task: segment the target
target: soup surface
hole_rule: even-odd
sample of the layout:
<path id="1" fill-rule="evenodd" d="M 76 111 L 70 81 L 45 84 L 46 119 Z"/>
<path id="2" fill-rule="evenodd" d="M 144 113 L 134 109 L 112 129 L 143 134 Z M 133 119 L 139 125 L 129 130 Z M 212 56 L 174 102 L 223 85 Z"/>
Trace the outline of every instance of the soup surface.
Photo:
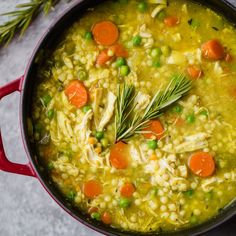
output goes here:
<path id="1" fill-rule="evenodd" d="M 226 20 L 209 9 L 185 0 L 167 1 L 130 1 L 121 0 L 106 2 L 88 11 L 67 30 L 60 43 L 38 72 L 40 83 L 36 89 L 34 99 L 32 117 L 29 121 L 29 131 L 32 135 L 32 142 L 36 143 L 39 158 L 45 165 L 53 181 L 64 195 L 67 200 L 88 214 L 92 220 L 126 230 L 146 232 L 159 230 L 170 231 L 199 224 L 211 218 L 233 201 L 236 195 L 236 72 L 236 31 Z"/>

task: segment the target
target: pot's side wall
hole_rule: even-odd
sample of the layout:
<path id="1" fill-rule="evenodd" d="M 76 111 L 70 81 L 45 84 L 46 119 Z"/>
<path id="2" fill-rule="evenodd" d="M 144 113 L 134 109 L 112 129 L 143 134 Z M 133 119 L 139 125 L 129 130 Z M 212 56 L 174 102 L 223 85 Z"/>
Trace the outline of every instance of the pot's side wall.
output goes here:
<path id="1" fill-rule="evenodd" d="M 22 117 L 21 123 L 23 131 L 23 137 L 27 153 L 32 163 L 40 181 L 48 192 L 60 206 L 79 221 L 96 230 L 107 235 L 131 236 L 146 235 L 155 235 L 153 234 L 142 234 L 122 232 L 102 225 L 97 222 L 91 222 L 88 217 L 65 201 L 56 187 L 52 183 L 46 171 L 42 169 L 41 161 L 37 157 L 36 150 L 34 144 L 30 143 L 27 133 L 27 117 L 31 117 L 31 103 L 33 96 L 33 89 L 37 84 L 37 71 L 40 66 L 41 65 L 35 62 L 35 58 L 39 52 L 41 55 L 43 52 L 45 58 L 50 54 L 57 44 L 64 30 L 68 28 L 79 16 L 82 16 L 86 9 L 104 1 L 100 0 L 84 0 L 81 4 L 76 4 L 72 9 L 59 19 L 53 26 L 49 28 L 48 33 L 45 35 L 36 49 L 26 71 L 25 78 L 23 85 L 22 97 L 21 101 L 22 111 L 21 117 Z M 236 208 L 236 204 L 233 204 L 214 219 L 201 225 L 191 229 L 178 232 L 173 232 L 164 235 L 195 235 L 208 229 L 213 227 L 234 214 Z M 236 11 L 224 4 L 223 1 L 215 0 L 208 0 L 206 4 L 211 5 L 215 4 L 213 8 L 223 9 L 223 12 L 230 11 L 230 20 L 236 22 Z M 206 3 L 204 0 L 199 0 L 198 2 Z"/>

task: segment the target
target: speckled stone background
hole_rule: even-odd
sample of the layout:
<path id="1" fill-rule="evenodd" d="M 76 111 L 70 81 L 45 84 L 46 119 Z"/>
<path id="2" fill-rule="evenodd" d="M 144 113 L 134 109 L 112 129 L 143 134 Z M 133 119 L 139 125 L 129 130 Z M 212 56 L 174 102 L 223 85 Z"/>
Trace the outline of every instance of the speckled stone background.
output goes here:
<path id="1" fill-rule="evenodd" d="M 62 210 L 50 197 L 43 188 L 37 179 L 23 176 L 6 173 L 0 171 L 0 236 L 80 236 L 100 236 L 101 234 L 92 231 L 75 220 Z M 23 74 L 32 52 L 36 44 L 51 22 L 66 8 L 72 3 L 61 2 L 54 11 L 50 13 L 47 17 L 40 16 L 30 27 L 25 36 L 21 39 L 16 39 L 6 48 L 0 48 L 0 86 L 17 78 Z M 11 160 L 19 163 L 23 163 L 27 161 L 23 146 L 21 141 L 21 137 L 19 128 L 18 113 L 19 94 L 16 93 L 1 100 L 0 113 L 0 121 L 4 144 L 7 155 Z M 206 234 L 208 236 L 231 236 L 236 235 L 236 217 L 220 227 Z M 17 3 L 27 2 L 27 0 L 0 0 L 0 13 L 12 10 Z M 7 19 L 0 17 L 0 23 Z M 234 4 L 236 5 L 236 0 L 229 0 Z"/>

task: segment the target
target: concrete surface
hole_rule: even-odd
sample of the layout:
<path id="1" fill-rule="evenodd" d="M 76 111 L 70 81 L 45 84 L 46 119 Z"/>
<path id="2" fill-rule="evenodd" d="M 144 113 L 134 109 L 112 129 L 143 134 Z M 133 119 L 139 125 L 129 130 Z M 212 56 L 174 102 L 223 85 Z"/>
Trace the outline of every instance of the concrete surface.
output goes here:
<path id="1" fill-rule="evenodd" d="M 97 236 L 102 235 L 91 230 L 79 223 L 62 210 L 50 197 L 42 187 L 37 179 L 23 176 L 6 173 L 0 171 L 0 236 L 69 236 Z M 0 87 L 22 75 L 24 71 L 33 49 L 42 34 L 54 19 L 59 14 L 67 7 L 71 4 L 62 1 L 59 5 L 57 5 L 55 10 L 46 17 L 40 16 L 30 27 L 25 36 L 21 39 L 16 39 L 6 48 L 0 48 Z M 0 119 L 1 127 L 6 153 L 11 160 L 22 163 L 27 161 L 23 146 L 21 140 L 18 117 L 18 110 L 19 94 L 16 93 L 2 100 L 0 108 Z M 235 235 L 234 230 L 236 230 L 236 218 L 213 231 L 205 235 L 209 236 L 224 235 Z M 27 2 L 27 0 L 0 0 L 0 13 L 12 10 L 17 3 Z M 0 23 L 7 18 L 0 17 Z M 236 5 L 236 0 L 230 0 L 230 1 Z"/>

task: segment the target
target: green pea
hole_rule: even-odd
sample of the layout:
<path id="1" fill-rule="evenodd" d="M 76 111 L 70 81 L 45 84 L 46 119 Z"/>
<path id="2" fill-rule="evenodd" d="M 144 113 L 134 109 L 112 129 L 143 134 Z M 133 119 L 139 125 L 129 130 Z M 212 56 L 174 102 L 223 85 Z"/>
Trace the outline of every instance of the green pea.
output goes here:
<path id="1" fill-rule="evenodd" d="M 51 109 L 47 111 L 47 116 L 51 121 L 53 119 L 54 115 L 55 114 L 54 109 Z"/>
<path id="2" fill-rule="evenodd" d="M 152 66 L 156 68 L 160 68 L 161 66 L 161 64 L 159 60 L 154 60 Z"/>
<path id="3" fill-rule="evenodd" d="M 137 35 L 133 37 L 132 42 L 133 42 L 133 46 L 140 46 L 140 45 L 142 41 L 142 40 L 141 36 Z"/>
<path id="4" fill-rule="evenodd" d="M 198 222 L 197 217 L 193 215 L 192 217 L 191 215 L 190 222 L 192 224 L 196 224 Z"/>
<path id="5" fill-rule="evenodd" d="M 85 113 L 86 113 L 90 110 L 92 109 L 91 105 L 86 105 L 82 107 L 82 111 Z"/>
<path id="6" fill-rule="evenodd" d="M 173 107 L 173 112 L 177 113 L 181 113 L 183 109 L 183 107 L 181 105 L 177 105 Z"/>
<path id="7" fill-rule="evenodd" d="M 119 201 L 119 206 L 122 208 L 126 208 L 130 207 L 131 203 L 131 201 L 129 199 L 125 198 L 121 198 Z"/>
<path id="8" fill-rule="evenodd" d="M 151 57 L 155 58 L 159 58 L 161 56 L 162 52 L 160 48 L 153 48 L 151 51 Z"/>
<path id="9" fill-rule="evenodd" d="M 45 107 L 47 107 L 50 102 L 52 99 L 53 98 L 49 95 L 48 94 L 44 95 L 41 99 L 42 102 Z"/>
<path id="10" fill-rule="evenodd" d="M 165 45 L 161 47 L 162 54 L 167 57 L 168 56 L 171 54 L 171 48 L 169 46 Z"/>
<path id="11" fill-rule="evenodd" d="M 91 213 L 91 218 L 96 220 L 99 221 L 101 220 L 101 216 L 100 213 L 96 212 L 92 212 L 94 213 Z"/>
<path id="12" fill-rule="evenodd" d="M 163 21 L 166 16 L 166 13 L 163 9 L 157 16 L 158 19 L 162 21 Z"/>
<path id="13" fill-rule="evenodd" d="M 122 65 L 120 68 L 120 74 L 122 77 L 127 76 L 130 72 L 130 68 L 126 65 Z"/>
<path id="14" fill-rule="evenodd" d="M 101 140 L 104 136 L 104 132 L 102 131 L 96 131 L 95 136 L 98 140 Z"/>
<path id="15" fill-rule="evenodd" d="M 156 140 L 149 140 L 147 143 L 149 149 L 150 149 L 154 150 L 158 147 L 157 142 Z"/>
<path id="16" fill-rule="evenodd" d="M 190 197 L 194 194 L 194 190 L 190 189 L 188 190 L 183 192 L 184 195 L 188 197 Z"/>
<path id="17" fill-rule="evenodd" d="M 200 25 L 200 22 L 198 20 L 194 19 L 190 19 L 188 22 L 188 23 L 193 29 L 197 29 Z"/>
<path id="18" fill-rule="evenodd" d="M 194 114 L 191 114 L 186 117 L 186 121 L 190 124 L 194 123 L 195 122 L 195 118 Z"/>
<path id="19" fill-rule="evenodd" d="M 103 138 L 100 140 L 102 147 L 106 148 L 108 146 L 109 142 L 107 138 Z"/>
<path id="20" fill-rule="evenodd" d="M 93 36 L 92 37 L 92 33 L 87 31 L 88 32 L 85 32 L 84 38 L 87 40 L 92 40 Z"/>
<path id="21" fill-rule="evenodd" d="M 122 65 L 126 65 L 126 60 L 124 58 L 120 57 L 118 58 L 117 58 L 116 62 L 116 66 L 119 67 L 124 66 Z"/>
<path id="22" fill-rule="evenodd" d="M 49 171 L 53 169 L 54 167 L 53 163 L 51 162 L 50 161 L 47 165 L 47 168 Z"/>
<path id="23" fill-rule="evenodd" d="M 87 72 L 83 70 L 79 70 L 78 73 L 78 79 L 82 81 L 86 80 L 88 77 L 88 76 Z"/>
<path id="24" fill-rule="evenodd" d="M 143 13 L 147 10 L 148 6 L 146 2 L 142 1 L 144 2 L 140 2 L 138 5 L 138 11 L 142 13 Z"/>
<path id="25" fill-rule="evenodd" d="M 76 194 L 77 193 L 73 191 L 69 191 L 67 194 L 66 198 L 68 199 L 66 200 L 73 201 L 74 201 Z"/>
<path id="26" fill-rule="evenodd" d="M 200 112 L 200 115 L 208 117 L 208 112 L 205 110 L 204 110 Z"/>

